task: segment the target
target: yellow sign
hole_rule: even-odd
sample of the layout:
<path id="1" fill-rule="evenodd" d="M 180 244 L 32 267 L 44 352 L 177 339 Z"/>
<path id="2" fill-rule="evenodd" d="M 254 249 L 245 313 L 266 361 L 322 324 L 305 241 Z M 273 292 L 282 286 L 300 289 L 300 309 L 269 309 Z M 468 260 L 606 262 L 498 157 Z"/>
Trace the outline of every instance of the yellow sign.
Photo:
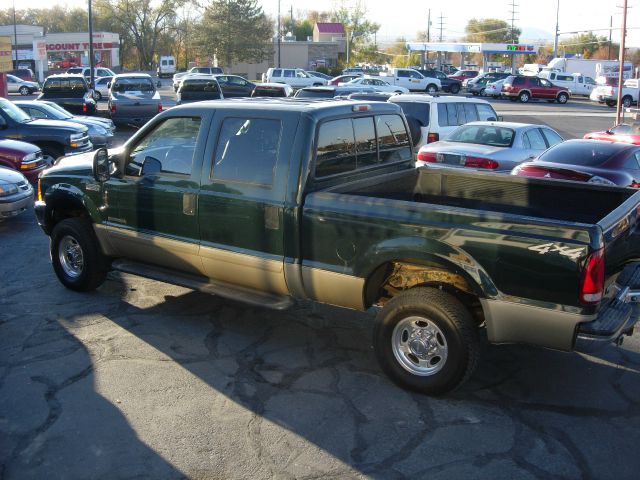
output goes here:
<path id="1" fill-rule="evenodd" d="M 7 36 L 0 36 L 0 72 L 7 72 L 13 69 L 12 55 L 13 56 L 11 41 L 11 37 Z"/>

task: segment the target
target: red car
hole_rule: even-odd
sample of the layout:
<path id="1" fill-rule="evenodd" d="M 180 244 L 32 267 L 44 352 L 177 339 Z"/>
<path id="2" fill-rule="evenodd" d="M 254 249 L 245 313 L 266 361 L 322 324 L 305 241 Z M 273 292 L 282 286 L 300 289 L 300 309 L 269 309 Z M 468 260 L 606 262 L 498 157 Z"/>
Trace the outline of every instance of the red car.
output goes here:
<path id="1" fill-rule="evenodd" d="M 608 130 L 604 131 L 587 133 L 583 138 L 586 139 L 591 139 L 615 142 L 630 143 L 636 145 L 640 145 L 640 123 L 634 123 L 633 125 L 623 124 L 618 125 Z"/>
<path id="2" fill-rule="evenodd" d="M 576 181 L 606 185 L 640 188 L 640 146 L 630 144 L 581 139 L 565 141 L 550 148 L 537 157 L 534 161 L 522 163 L 512 170 L 511 175 Z"/>
<path id="3" fill-rule="evenodd" d="M 449 79 L 453 79 L 457 80 L 462 81 L 469 79 L 474 78 L 479 75 L 479 71 L 473 70 L 460 70 L 451 75 L 448 76 Z"/>
<path id="4" fill-rule="evenodd" d="M 40 173 L 49 166 L 44 160 L 42 152 L 39 147 L 28 143 L 14 140 L 0 139 L 0 165 L 20 172 L 28 179 L 30 183 L 36 184 Z"/>
<path id="5" fill-rule="evenodd" d="M 345 83 L 362 76 L 362 74 L 350 74 L 348 75 L 342 75 L 335 77 L 328 81 L 327 85 L 333 85 L 337 86 L 340 83 Z"/>
<path id="6" fill-rule="evenodd" d="M 556 86 L 549 81 L 545 79 L 533 76 L 512 76 L 505 78 L 502 89 L 501 95 L 508 98 L 512 101 L 519 101 L 523 103 L 527 103 L 532 99 L 543 99 L 551 102 L 556 101 L 561 104 L 566 104 L 570 96 L 569 90 L 563 87 Z"/>

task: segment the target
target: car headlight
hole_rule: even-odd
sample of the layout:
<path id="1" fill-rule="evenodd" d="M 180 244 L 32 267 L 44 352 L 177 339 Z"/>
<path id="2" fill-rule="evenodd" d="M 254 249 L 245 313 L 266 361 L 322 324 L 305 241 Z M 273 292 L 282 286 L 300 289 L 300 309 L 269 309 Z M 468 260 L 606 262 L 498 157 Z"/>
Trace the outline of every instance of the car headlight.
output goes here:
<path id="1" fill-rule="evenodd" d="M 613 182 L 605 178 L 597 176 L 594 176 L 588 180 L 588 183 L 598 184 L 605 185 L 615 186 L 617 185 Z"/>
<path id="2" fill-rule="evenodd" d="M 79 142 L 85 139 L 86 135 L 85 133 L 78 133 L 76 134 L 71 134 L 70 137 L 69 143 L 71 147 L 75 148 L 78 146 Z"/>
<path id="3" fill-rule="evenodd" d="M 0 185 L 0 197 L 4 197 L 12 195 L 18 192 L 18 187 L 16 184 L 8 183 L 3 183 L 1 184 Z"/>

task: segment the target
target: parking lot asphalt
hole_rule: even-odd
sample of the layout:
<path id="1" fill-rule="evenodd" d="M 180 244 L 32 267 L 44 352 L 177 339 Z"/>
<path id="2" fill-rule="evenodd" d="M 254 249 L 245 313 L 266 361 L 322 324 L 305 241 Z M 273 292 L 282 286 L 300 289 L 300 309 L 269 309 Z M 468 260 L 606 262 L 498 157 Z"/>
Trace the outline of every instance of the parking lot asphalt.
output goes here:
<path id="1" fill-rule="evenodd" d="M 0 479 L 175 478 L 214 479 L 312 478 L 547 479 L 637 479 L 640 466 L 640 332 L 618 347 L 611 346 L 592 356 L 512 345 L 496 346 L 484 342 L 481 363 L 475 376 L 461 390 L 440 399 L 405 392 L 394 385 L 378 369 L 371 346 L 371 321 L 375 312 L 360 313 L 305 303 L 283 313 L 257 308 L 126 274 L 113 273 L 96 293 L 82 294 L 66 290 L 55 278 L 48 255 L 48 239 L 40 230 L 31 211 L 0 224 Z M 552 104 L 528 105 L 524 118 L 548 118 L 565 127 L 564 132 L 586 131 L 585 121 L 610 124 L 610 116 L 546 116 Z M 517 106 L 506 102 L 501 114 Z M 121 131 L 119 137 L 126 138 L 133 131 Z M 611 111 L 595 109 L 601 115 L 610 115 Z"/>

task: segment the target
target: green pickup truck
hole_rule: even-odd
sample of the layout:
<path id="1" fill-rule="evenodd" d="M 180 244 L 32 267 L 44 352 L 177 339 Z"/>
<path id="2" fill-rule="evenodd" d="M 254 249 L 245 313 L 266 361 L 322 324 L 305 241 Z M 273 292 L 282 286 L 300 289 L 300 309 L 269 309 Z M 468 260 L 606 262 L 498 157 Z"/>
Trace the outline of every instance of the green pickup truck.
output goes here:
<path id="1" fill-rule="evenodd" d="M 399 107 L 391 103 L 257 98 L 197 103 L 173 108 L 155 117 L 118 150 L 64 158 L 40 177 L 36 213 L 40 225 L 51 238 L 50 251 L 55 274 L 67 288 L 86 292 L 101 286 L 110 268 L 270 308 L 286 309 L 297 299 L 307 299 L 356 310 L 378 309 L 373 345 L 382 368 L 400 386 L 434 395 L 452 390 L 471 375 L 479 360 L 479 330 L 485 327 L 490 343 L 524 343 L 568 351 L 585 350 L 620 340 L 631 333 L 639 316 L 640 284 L 639 241 L 640 191 L 629 189 L 518 177 L 414 168 L 408 125 Z"/>

